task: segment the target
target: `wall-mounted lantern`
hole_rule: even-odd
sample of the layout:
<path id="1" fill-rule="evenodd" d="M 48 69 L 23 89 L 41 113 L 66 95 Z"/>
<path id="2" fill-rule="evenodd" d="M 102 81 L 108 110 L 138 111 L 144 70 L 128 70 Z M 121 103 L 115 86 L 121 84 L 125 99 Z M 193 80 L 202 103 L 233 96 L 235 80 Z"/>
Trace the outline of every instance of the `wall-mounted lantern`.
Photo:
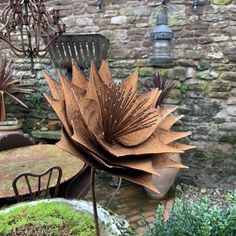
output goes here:
<path id="1" fill-rule="evenodd" d="M 198 0 L 193 0 L 192 3 L 192 10 L 195 12 L 198 10 L 199 2 Z"/>
<path id="2" fill-rule="evenodd" d="M 151 47 L 150 51 L 149 62 L 154 65 L 157 64 L 163 64 L 172 63 L 173 61 L 171 50 L 172 46 L 173 33 L 169 27 L 168 24 L 168 8 L 165 4 L 164 1 L 162 5 L 158 7 L 159 11 L 157 17 L 157 25 L 150 35 L 150 41 Z"/>
<path id="3" fill-rule="evenodd" d="M 97 11 L 101 11 L 102 9 L 102 0 L 97 0 L 96 3 L 96 7 Z"/>

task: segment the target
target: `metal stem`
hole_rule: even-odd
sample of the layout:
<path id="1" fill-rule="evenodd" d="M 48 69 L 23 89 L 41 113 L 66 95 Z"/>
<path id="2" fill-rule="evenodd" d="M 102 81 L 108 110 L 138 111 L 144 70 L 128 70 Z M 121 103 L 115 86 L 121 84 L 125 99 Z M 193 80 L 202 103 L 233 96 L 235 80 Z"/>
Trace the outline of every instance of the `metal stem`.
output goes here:
<path id="1" fill-rule="evenodd" d="M 96 236 L 100 236 L 99 225 L 98 219 L 97 208 L 96 202 L 95 187 L 95 168 L 91 168 L 90 184 L 92 196 L 93 208 L 94 213 L 94 217 L 96 229 Z"/>

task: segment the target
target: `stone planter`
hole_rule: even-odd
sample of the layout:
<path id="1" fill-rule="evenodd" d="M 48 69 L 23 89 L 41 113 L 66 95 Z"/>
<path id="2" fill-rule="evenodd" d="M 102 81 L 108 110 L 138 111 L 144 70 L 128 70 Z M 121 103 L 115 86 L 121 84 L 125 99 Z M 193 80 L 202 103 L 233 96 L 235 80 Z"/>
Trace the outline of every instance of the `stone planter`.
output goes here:
<path id="1" fill-rule="evenodd" d="M 16 119 L 12 120 L 9 120 L 0 122 L 0 130 L 1 134 L 5 134 L 5 133 L 7 134 L 13 132 L 18 132 L 22 133 L 21 129 L 22 127 L 22 123 L 21 123 Z"/>
<path id="2" fill-rule="evenodd" d="M 97 205 L 98 215 L 100 223 L 100 232 L 101 236 L 124 236 L 129 235 L 127 232 L 129 225 L 127 221 L 119 217 L 119 216 L 104 209 L 99 205 Z M 87 212 L 91 214 L 93 214 L 93 207 L 91 202 L 89 202 L 81 200 L 68 200 L 60 198 L 54 198 L 56 199 L 39 200 L 37 201 L 21 203 L 0 211 L 0 214 L 8 213 L 10 211 L 18 207 L 28 205 L 37 205 L 38 203 L 45 202 L 50 202 L 65 203 L 69 204 L 71 207 L 77 211 Z"/>
<path id="3" fill-rule="evenodd" d="M 163 199 L 173 184 L 179 171 L 179 169 L 175 168 L 165 168 L 161 169 L 157 169 L 160 174 L 160 176 L 154 176 L 153 174 L 152 179 L 153 183 L 157 186 L 157 188 L 160 192 L 161 193 L 156 193 L 148 189 L 145 189 L 148 195 L 149 196 L 154 199 Z M 181 159 L 179 154 L 170 154 L 169 157 L 174 161 L 178 163 L 181 163 Z"/>

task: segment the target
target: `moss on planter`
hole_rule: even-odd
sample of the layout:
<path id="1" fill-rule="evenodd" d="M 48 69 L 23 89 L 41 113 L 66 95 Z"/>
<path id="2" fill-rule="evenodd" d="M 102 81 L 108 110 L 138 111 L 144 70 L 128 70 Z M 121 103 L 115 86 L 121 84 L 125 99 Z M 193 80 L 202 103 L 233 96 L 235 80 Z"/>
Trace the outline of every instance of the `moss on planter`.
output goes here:
<path id="1" fill-rule="evenodd" d="M 44 232 L 47 230 L 46 235 L 61 235 L 62 230 L 66 233 L 71 232 L 69 235 L 82 236 L 91 236 L 95 235 L 95 227 L 93 219 L 93 216 L 87 213 L 79 212 L 74 210 L 68 205 L 64 203 L 59 204 L 57 203 L 47 203 L 43 202 L 38 204 L 34 206 L 22 206 L 14 209 L 5 214 L 0 214 L 0 235 L 7 235 L 11 233 L 15 229 L 20 232 L 25 232 L 31 230 L 32 228 L 40 232 Z"/>

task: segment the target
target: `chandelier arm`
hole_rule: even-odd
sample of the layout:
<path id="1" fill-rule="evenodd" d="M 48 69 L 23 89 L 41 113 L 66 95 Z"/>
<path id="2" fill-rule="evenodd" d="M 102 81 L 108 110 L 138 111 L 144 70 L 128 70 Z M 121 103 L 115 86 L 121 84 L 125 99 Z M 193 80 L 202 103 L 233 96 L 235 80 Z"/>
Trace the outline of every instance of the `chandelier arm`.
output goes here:
<path id="1" fill-rule="evenodd" d="M 40 26 L 38 22 L 37 28 L 38 29 L 34 31 L 36 32 L 35 35 L 35 42 L 36 50 L 38 53 L 39 56 L 40 48 L 40 38 L 43 38 L 41 37 Z"/>
<path id="2" fill-rule="evenodd" d="M 28 41 L 28 50 L 29 56 L 28 54 L 29 58 L 33 53 L 32 43 L 31 38 L 32 40 L 32 35 L 30 31 L 29 26 L 28 27 L 27 25 L 26 30 Z"/>
<path id="3" fill-rule="evenodd" d="M 8 26 L 10 21 L 10 16 L 5 24 L 5 22 L 1 23 L 4 24 L 2 28 L 0 29 L 0 33 L 1 32 Z M 10 14 L 12 13 L 12 10 L 9 11 L 11 11 Z"/>
<path id="4" fill-rule="evenodd" d="M 21 35 L 20 33 L 21 39 L 22 51 L 24 54 L 25 56 L 26 54 L 26 52 L 24 42 L 23 33 L 21 30 Z"/>
<path id="5" fill-rule="evenodd" d="M 18 52 L 22 52 L 22 51 L 18 49 L 10 42 L 8 40 L 6 37 L 0 34 L 0 39 L 1 39 L 9 45 L 10 47 Z"/>
<path id="6" fill-rule="evenodd" d="M 50 30 L 51 30 L 55 33 L 58 33 L 58 31 L 54 29 L 51 25 L 51 24 L 46 17 L 45 21 L 46 19 L 46 24 Z"/>
<path id="7" fill-rule="evenodd" d="M 55 41 L 60 35 L 59 33 L 58 35 L 56 35 L 52 38 L 50 40 L 47 44 L 44 49 L 39 50 L 39 52 L 47 51 L 50 46 L 54 40 Z"/>
<path id="8" fill-rule="evenodd" d="M 10 5 L 9 5 L 6 7 L 5 8 L 3 11 L 2 16 L 2 20 L 5 22 L 7 18 L 7 15 L 10 13 L 8 12 L 13 10 L 11 9 Z"/>

